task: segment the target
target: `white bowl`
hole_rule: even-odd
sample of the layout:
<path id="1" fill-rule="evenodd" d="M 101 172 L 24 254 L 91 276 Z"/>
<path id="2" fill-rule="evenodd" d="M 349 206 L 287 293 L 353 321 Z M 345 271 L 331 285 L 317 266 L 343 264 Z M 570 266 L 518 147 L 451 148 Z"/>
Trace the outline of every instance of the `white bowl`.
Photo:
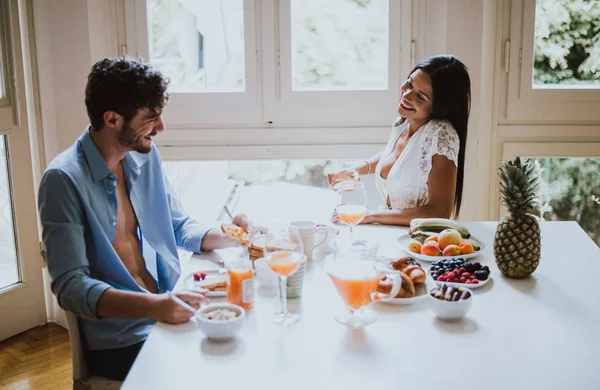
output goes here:
<path id="1" fill-rule="evenodd" d="M 245 310 L 239 306 L 227 303 L 218 303 L 206 306 L 199 310 L 196 315 L 196 318 L 198 326 L 206 335 L 208 339 L 217 340 L 229 340 L 234 338 L 242 328 L 245 318 Z M 217 309 L 227 309 L 235 311 L 239 314 L 235 319 L 229 320 L 211 320 L 204 318 L 203 314 Z"/>
<path id="2" fill-rule="evenodd" d="M 468 289 L 461 287 L 471 293 L 470 297 L 466 299 L 457 301 L 448 301 L 436 298 L 431 295 L 431 292 L 439 288 L 432 289 L 427 292 L 430 307 L 439 319 L 454 320 L 459 319 L 465 316 L 472 306 L 472 302 L 474 297 L 472 292 Z"/>

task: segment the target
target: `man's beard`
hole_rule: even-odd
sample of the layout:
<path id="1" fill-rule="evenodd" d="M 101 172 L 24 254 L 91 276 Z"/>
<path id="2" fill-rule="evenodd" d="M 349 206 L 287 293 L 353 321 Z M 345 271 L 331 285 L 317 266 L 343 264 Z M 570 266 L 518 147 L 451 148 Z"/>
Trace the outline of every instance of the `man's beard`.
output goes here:
<path id="1" fill-rule="evenodd" d="M 125 123 L 122 128 L 118 131 L 117 135 L 117 139 L 120 144 L 125 147 L 131 150 L 144 154 L 151 153 L 151 144 L 147 147 L 143 142 L 144 138 L 136 139 L 134 130 L 130 127 L 129 123 Z"/>

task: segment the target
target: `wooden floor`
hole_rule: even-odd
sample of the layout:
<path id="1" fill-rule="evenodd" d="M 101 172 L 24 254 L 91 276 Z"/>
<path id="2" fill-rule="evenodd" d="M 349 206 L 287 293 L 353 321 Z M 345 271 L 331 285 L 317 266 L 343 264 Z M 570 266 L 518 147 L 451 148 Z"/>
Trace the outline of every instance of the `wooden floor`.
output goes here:
<path id="1" fill-rule="evenodd" d="M 72 389 L 72 372 L 70 344 L 67 330 L 56 324 L 50 323 L 30 330 L 0 342 L 0 389 L 28 389 L 55 390 Z"/>

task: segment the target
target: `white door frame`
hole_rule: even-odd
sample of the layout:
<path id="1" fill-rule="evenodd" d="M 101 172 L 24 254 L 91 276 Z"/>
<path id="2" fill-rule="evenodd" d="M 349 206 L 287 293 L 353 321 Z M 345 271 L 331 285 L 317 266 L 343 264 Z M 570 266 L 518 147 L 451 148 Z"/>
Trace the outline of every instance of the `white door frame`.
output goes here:
<path id="1" fill-rule="evenodd" d="M 28 0 L 9 0 L 13 66 L 15 85 L 15 104 L 17 108 L 17 124 L 8 132 L 7 145 L 9 152 L 9 167 L 17 252 L 20 265 L 20 282 L 0 291 L 0 340 L 44 323 L 47 319 L 42 272 L 42 260 L 40 252 L 39 233 L 33 172 L 34 170 L 32 154 L 37 152 L 35 113 L 36 109 L 33 87 L 31 52 L 31 8 Z"/>

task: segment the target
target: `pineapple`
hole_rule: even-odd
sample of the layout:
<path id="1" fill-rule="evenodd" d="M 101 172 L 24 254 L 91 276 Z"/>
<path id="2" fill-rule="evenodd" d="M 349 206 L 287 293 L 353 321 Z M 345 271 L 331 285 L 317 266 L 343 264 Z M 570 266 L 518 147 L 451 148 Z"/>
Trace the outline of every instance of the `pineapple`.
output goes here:
<path id="1" fill-rule="evenodd" d="M 541 237 L 539 223 L 533 215 L 529 214 L 537 205 L 536 193 L 538 186 L 538 178 L 535 172 L 535 168 L 532 162 L 526 161 L 522 164 L 518 156 L 515 161 L 510 161 L 502 163 L 499 170 L 501 189 L 500 188 L 502 202 L 507 208 L 510 213 L 499 222 L 494 239 L 494 254 L 498 268 L 505 276 L 513 278 L 523 278 L 532 274 L 539 264 L 541 248 Z"/>

